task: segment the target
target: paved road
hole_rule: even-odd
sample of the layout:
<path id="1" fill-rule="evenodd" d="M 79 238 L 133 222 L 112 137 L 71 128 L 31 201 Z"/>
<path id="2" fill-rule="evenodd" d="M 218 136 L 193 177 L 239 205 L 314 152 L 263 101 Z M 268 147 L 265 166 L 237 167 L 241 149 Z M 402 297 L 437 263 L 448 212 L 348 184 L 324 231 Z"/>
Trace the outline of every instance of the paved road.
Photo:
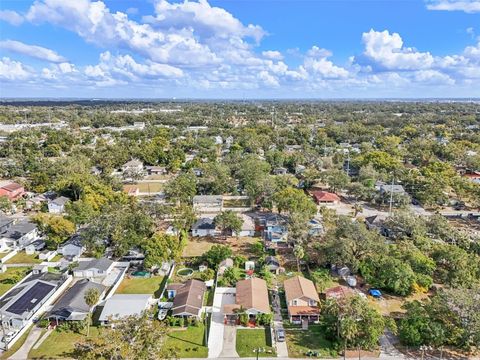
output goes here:
<path id="1" fill-rule="evenodd" d="M 41 334 L 42 330 L 42 329 L 35 326 L 34 326 L 28 335 L 24 343 L 9 359 L 10 360 L 23 360 L 27 359 L 30 350 L 39 338 Z"/>
<path id="2" fill-rule="evenodd" d="M 220 352 L 220 357 L 223 358 L 238 358 L 239 356 L 236 350 L 236 326 L 228 325 L 224 326 L 223 347 L 221 354 Z"/>

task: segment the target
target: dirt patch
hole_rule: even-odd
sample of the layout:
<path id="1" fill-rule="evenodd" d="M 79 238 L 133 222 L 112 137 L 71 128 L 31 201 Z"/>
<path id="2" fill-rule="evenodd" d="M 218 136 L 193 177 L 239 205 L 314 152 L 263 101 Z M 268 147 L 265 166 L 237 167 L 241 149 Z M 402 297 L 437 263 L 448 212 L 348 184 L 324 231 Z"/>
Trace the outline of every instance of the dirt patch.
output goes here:
<path id="1" fill-rule="evenodd" d="M 187 245 L 184 250 L 183 255 L 185 257 L 197 257 L 202 255 L 211 248 L 214 244 L 226 245 L 232 248 L 234 254 L 240 254 L 248 257 L 252 255 L 251 246 L 262 239 L 255 237 L 233 237 L 221 238 L 203 237 L 205 238 L 190 237 Z"/>

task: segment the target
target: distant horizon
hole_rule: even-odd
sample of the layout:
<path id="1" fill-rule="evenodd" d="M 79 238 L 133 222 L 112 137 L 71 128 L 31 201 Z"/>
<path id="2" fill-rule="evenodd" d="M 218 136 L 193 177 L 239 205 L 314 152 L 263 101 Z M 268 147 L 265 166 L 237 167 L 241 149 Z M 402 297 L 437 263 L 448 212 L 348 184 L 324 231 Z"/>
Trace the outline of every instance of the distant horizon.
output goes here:
<path id="1" fill-rule="evenodd" d="M 382 97 L 371 97 L 331 98 L 315 98 L 311 97 L 281 98 L 217 98 L 199 97 L 195 98 L 191 97 L 179 98 L 170 98 L 120 97 L 100 98 L 102 97 L 22 97 L 0 97 L 0 102 L 12 102 L 35 101 L 50 102 L 61 101 L 89 101 L 93 102 L 98 101 L 133 101 L 154 102 L 158 101 L 165 102 L 202 101 L 232 101 L 236 102 L 247 101 L 315 101 L 323 102 L 334 101 L 363 101 L 367 102 L 372 101 L 423 101 L 427 102 L 444 101 L 459 102 L 480 101 L 480 97 Z"/>

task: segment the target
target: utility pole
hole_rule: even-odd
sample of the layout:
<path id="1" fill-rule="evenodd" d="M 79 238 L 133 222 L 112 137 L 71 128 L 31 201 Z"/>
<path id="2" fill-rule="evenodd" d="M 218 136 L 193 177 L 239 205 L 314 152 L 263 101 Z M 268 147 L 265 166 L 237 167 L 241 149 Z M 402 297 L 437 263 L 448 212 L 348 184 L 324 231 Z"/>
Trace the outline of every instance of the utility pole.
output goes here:
<path id="1" fill-rule="evenodd" d="M 390 197 L 389 212 L 389 216 L 393 215 L 392 214 L 393 197 L 393 193 L 394 179 L 394 173 L 392 176 L 392 181 L 390 193 Z"/>
<path id="2" fill-rule="evenodd" d="M 346 171 L 348 176 L 350 176 L 350 151 L 348 151 L 347 164 L 347 169 Z"/>

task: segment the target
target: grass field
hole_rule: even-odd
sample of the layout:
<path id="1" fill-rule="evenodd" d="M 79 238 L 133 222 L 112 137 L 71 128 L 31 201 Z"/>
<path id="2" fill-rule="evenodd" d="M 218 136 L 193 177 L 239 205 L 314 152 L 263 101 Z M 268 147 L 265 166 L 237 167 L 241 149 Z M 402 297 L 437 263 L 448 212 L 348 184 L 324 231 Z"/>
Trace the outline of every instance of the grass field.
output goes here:
<path id="1" fill-rule="evenodd" d="M 307 351 L 311 350 L 319 352 L 321 357 L 329 357 L 334 358 L 338 356 L 337 352 L 333 344 L 329 340 L 325 339 L 322 329 L 319 325 L 311 325 L 307 331 L 305 331 L 298 329 L 286 329 L 286 337 L 289 357 L 304 358 Z"/>
<path id="2" fill-rule="evenodd" d="M 383 293 L 381 299 L 375 299 L 369 296 L 368 299 L 370 304 L 375 308 L 383 315 L 389 315 L 397 313 L 403 313 L 406 311 L 402 307 L 404 303 L 411 301 L 418 300 L 422 300 L 430 296 L 426 293 L 416 293 L 411 295 L 407 297 L 396 296 Z"/>
<path id="3" fill-rule="evenodd" d="M 0 252 L 0 259 L 4 258 L 5 256 L 9 254 L 9 252 Z"/>
<path id="4" fill-rule="evenodd" d="M 8 268 L 6 272 L 0 274 L 0 295 L 2 295 L 15 285 L 17 283 L 25 277 L 25 275 L 32 269 L 29 267 L 19 267 L 15 268 Z"/>
<path id="5" fill-rule="evenodd" d="M 45 340 L 38 349 L 32 349 L 29 353 L 29 359 L 72 359 L 72 352 L 75 348 L 75 344 L 82 341 L 86 338 L 84 334 L 75 333 L 70 331 L 62 331 L 62 332 L 55 330 Z M 90 337 L 94 337 L 98 335 L 99 331 L 99 328 L 92 326 L 90 329 Z"/>
<path id="6" fill-rule="evenodd" d="M 259 357 L 270 357 L 275 356 L 275 351 L 273 347 L 269 346 L 271 343 L 270 335 L 268 334 L 269 330 L 263 329 L 237 329 L 236 342 L 236 348 L 237 352 L 240 357 L 255 357 L 256 355 L 254 349 L 262 348 L 266 351 L 259 353 Z"/>
<path id="7" fill-rule="evenodd" d="M 26 252 L 22 251 L 23 252 L 20 252 L 10 259 L 6 261 L 6 264 L 10 264 L 37 263 L 42 263 L 42 259 L 41 261 L 36 254 L 31 255 L 27 255 Z"/>
<path id="8" fill-rule="evenodd" d="M 155 193 L 160 192 L 164 189 L 164 185 L 163 183 L 155 182 L 143 182 L 139 183 L 124 185 L 125 190 L 133 187 L 137 187 L 139 189 L 140 193 Z"/>
<path id="9" fill-rule="evenodd" d="M 160 287 L 164 278 L 160 276 L 153 276 L 149 278 L 134 278 L 136 277 L 128 278 L 124 278 L 122 282 L 117 289 L 116 294 L 153 294 L 157 297 L 159 297 L 161 291 Z"/>
<path id="10" fill-rule="evenodd" d="M 182 358 L 208 358 L 208 348 L 202 344 L 204 344 L 205 329 L 203 324 L 199 324 L 198 326 L 191 326 L 186 329 L 173 329 L 168 336 L 166 343 L 166 347 L 176 350 L 177 357 Z"/>
<path id="11" fill-rule="evenodd" d="M 256 237 L 227 237 L 227 240 L 219 239 L 205 238 L 189 237 L 188 243 L 184 250 L 183 255 L 185 257 L 197 257 L 202 255 L 211 248 L 214 244 L 227 245 L 232 248 L 232 249 L 235 254 L 239 254 L 247 256 L 252 256 L 251 245 L 261 240 Z"/>

